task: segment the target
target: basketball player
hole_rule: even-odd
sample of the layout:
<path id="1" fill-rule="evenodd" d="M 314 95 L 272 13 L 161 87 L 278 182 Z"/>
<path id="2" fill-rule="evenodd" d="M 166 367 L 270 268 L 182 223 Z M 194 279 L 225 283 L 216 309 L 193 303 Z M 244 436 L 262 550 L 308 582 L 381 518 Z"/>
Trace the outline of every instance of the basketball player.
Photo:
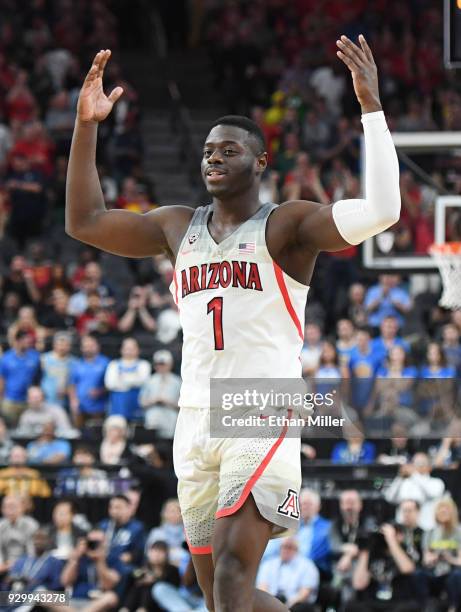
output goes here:
<path id="1" fill-rule="evenodd" d="M 180 313 L 184 336 L 180 409 L 174 444 L 175 467 L 179 481 L 178 493 L 187 537 L 197 574 L 209 610 L 236 612 L 267 612 L 288 610 L 280 601 L 253 588 L 259 561 L 271 535 L 296 526 L 299 516 L 300 440 L 286 437 L 283 430 L 277 439 L 246 440 L 212 439 L 209 434 L 210 378 L 300 377 L 301 371 L 299 357 L 303 341 L 305 300 L 316 257 L 321 250 L 334 251 L 355 245 L 393 225 L 400 217 L 399 170 L 395 149 L 381 108 L 376 67 L 368 44 L 361 35 L 357 45 L 344 36 L 337 43 L 338 55 L 351 71 L 356 96 L 361 106 L 366 148 L 366 199 L 343 200 L 327 206 L 307 201 L 288 201 L 279 206 L 259 202 L 260 179 L 267 165 L 264 138 L 258 127 L 247 118 L 227 116 L 214 123 L 203 148 L 202 175 L 213 204 L 195 209 L 185 206 L 161 207 L 142 216 L 125 210 L 106 210 L 95 163 L 98 122 L 104 120 L 123 91 L 118 86 L 106 97 L 102 87 L 102 75 L 111 51 L 99 51 L 81 89 L 68 169 L 66 215 L 66 230 L 72 237 L 106 251 L 127 257 L 146 257 L 164 253 L 175 266 L 172 291 Z"/>

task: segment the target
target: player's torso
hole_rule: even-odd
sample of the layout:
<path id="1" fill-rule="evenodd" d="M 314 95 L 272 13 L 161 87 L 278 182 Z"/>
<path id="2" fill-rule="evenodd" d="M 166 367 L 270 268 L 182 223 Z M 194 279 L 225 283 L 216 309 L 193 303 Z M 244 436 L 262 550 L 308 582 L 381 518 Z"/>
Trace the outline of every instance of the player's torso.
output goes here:
<path id="1" fill-rule="evenodd" d="M 264 204 L 253 216 L 219 244 L 214 241 L 209 232 L 207 223 L 211 212 L 211 205 L 196 210 L 178 252 L 174 278 L 171 288 L 179 309 L 183 331 L 182 384 L 180 406 L 205 407 L 209 405 L 209 378 L 266 378 L 299 377 L 301 372 L 299 357 L 302 346 L 305 305 L 308 287 L 287 276 L 273 261 L 267 249 L 265 237 L 266 220 L 276 205 Z"/>

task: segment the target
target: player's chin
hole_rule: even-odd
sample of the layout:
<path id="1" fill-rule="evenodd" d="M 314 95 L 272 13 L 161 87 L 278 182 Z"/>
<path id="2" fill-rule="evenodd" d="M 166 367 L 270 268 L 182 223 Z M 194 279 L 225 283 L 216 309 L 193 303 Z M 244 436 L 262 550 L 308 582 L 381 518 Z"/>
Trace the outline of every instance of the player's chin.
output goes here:
<path id="1" fill-rule="evenodd" d="M 221 197 L 226 195 L 229 191 L 229 187 L 225 185 L 217 184 L 213 184 L 207 181 L 205 181 L 205 185 L 208 193 L 213 196 L 216 197 Z"/>

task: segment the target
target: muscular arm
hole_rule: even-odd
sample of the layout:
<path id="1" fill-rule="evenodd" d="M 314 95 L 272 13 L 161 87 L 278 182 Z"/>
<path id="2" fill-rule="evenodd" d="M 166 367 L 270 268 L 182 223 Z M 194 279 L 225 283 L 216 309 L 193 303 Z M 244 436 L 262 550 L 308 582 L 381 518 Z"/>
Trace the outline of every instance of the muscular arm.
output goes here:
<path id="1" fill-rule="evenodd" d="M 399 169 L 395 148 L 384 117 L 379 100 L 377 74 L 376 67 L 370 49 L 362 36 L 360 40 L 361 49 L 343 36 L 338 45 L 341 50 L 337 53 L 350 69 L 353 77 L 354 88 L 362 109 L 366 160 L 365 175 L 366 198 L 343 200 L 330 205 L 325 205 L 302 201 L 294 201 L 285 203 L 273 214 L 287 217 L 288 235 L 293 247 L 307 250 L 314 254 L 321 250 L 333 251 L 357 244 L 397 223 L 400 213 Z"/>
<path id="2" fill-rule="evenodd" d="M 116 88 L 109 96 L 105 96 L 102 87 L 102 75 L 110 54 L 109 50 L 97 53 L 80 93 L 68 167 L 66 191 L 66 230 L 69 235 L 88 244 L 118 255 L 133 257 L 143 257 L 164 253 L 173 256 L 192 214 L 192 209 L 181 206 L 160 208 L 143 215 L 121 210 L 107 210 L 105 204 L 96 166 L 96 148 L 98 123 L 106 118 L 113 105 L 123 92 L 121 88 Z"/>

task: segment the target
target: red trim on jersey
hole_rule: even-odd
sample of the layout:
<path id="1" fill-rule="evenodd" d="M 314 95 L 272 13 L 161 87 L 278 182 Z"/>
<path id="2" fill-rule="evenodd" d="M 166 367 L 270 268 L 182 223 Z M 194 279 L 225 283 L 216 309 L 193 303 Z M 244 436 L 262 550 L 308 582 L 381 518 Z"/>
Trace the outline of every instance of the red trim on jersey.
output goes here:
<path id="1" fill-rule="evenodd" d="M 176 269 L 175 269 L 173 274 L 173 278 L 175 290 L 175 302 L 178 307 L 178 284 L 176 274 Z"/>
<path id="2" fill-rule="evenodd" d="M 271 460 L 276 451 L 283 441 L 288 429 L 288 425 L 285 425 L 280 436 L 272 446 L 261 463 L 252 475 L 246 484 L 238 500 L 231 507 L 222 509 L 217 512 L 215 516 L 216 518 L 220 518 L 231 515 L 240 509 L 248 497 L 253 487 L 261 476 Z M 292 410 L 288 409 L 288 418 L 291 418 Z"/>
<path id="3" fill-rule="evenodd" d="M 299 319 L 294 308 L 290 298 L 283 274 L 282 270 L 274 260 L 273 265 L 276 278 L 277 282 L 283 298 L 285 305 L 292 320 L 297 329 L 300 339 L 304 340 L 303 330 Z"/>

